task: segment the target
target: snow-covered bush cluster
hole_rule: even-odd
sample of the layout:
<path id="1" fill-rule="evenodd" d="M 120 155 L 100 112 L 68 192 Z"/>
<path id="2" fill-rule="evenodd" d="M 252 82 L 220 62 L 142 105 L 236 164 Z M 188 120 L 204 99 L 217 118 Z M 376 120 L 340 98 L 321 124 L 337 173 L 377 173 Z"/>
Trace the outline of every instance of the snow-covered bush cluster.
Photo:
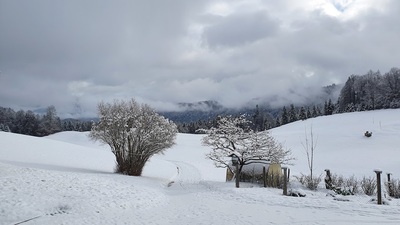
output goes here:
<path id="1" fill-rule="evenodd" d="M 116 158 L 117 163 L 116 172 L 136 176 L 140 176 L 144 166 L 151 156 L 155 154 L 161 153 L 166 149 L 172 147 L 175 143 L 175 139 L 177 131 L 176 125 L 158 114 L 151 108 L 147 105 L 140 105 L 133 99 L 127 102 L 123 101 L 115 101 L 112 103 L 99 103 L 98 108 L 100 121 L 96 124 L 94 124 L 90 133 L 90 137 L 94 140 L 99 140 L 104 143 L 109 145 Z"/>
<path id="2" fill-rule="evenodd" d="M 311 190 L 317 190 L 317 189 L 319 185 L 322 180 L 321 176 L 315 177 L 317 176 L 306 175 L 302 174 L 299 176 L 295 176 L 295 177 L 302 185 Z"/>
<path id="3" fill-rule="evenodd" d="M 326 185 L 337 194 L 346 195 L 353 195 L 359 193 L 360 186 L 360 182 L 354 175 L 348 178 L 343 177 L 342 175 L 332 174 L 331 177 L 331 181 L 330 185 Z"/>
<path id="4" fill-rule="evenodd" d="M 361 188 L 363 192 L 367 195 L 371 196 L 375 194 L 375 191 L 377 186 L 377 182 L 375 178 L 371 177 L 363 177 L 363 178 L 360 183 L 361 184 Z"/>

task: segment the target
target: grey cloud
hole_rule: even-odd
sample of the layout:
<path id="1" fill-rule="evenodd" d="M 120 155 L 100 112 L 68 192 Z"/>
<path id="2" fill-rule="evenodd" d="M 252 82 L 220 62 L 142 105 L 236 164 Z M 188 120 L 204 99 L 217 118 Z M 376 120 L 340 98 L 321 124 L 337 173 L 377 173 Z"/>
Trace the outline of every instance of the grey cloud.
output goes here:
<path id="1" fill-rule="evenodd" d="M 287 57 L 296 58 L 301 65 L 307 65 L 322 74 L 335 73 L 335 76 L 342 77 L 342 81 L 351 74 L 356 73 L 363 73 L 370 69 L 376 70 L 379 69 L 387 71 L 391 67 L 399 65 L 395 59 L 389 55 L 400 57 L 399 47 L 393 44 L 394 39 L 400 33 L 393 30 L 387 20 L 393 21 L 398 17 L 387 13 L 369 12 L 361 16 L 345 21 L 341 21 L 337 19 L 318 13 L 313 14 L 312 20 L 306 20 L 299 23 L 295 24 L 296 31 L 292 34 L 286 34 L 282 39 L 282 47 L 287 53 Z"/>
<path id="2" fill-rule="evenodd" d="M 206 28 L 204 34 L 204 38 L 208 45 L 213 47 L 222 46 L 236 46 L 254 42 L 272 35 L 276 32 L 279 26 L 278 21 L 272 19 L 268 16 L 268 12 L 264 11 L 259 11 L 257 12 L 229 15 L 225 17 L 220 17 L 217 23 L 213 24 Z"/>
<path id="3" fill-rule="evenodd" d="M 170 109 L 174 103 L 216 100 L 227 106 L 236 106 L 256 98 L 270 99 L 276 105 L 302 101 L 312 95 L 310 91 L 322 86 L 345 81 L 350 74 L 363 74 L 370 69 L 384 72 L 398 65 L 400 47 L 397 43 L 400 32 L 400 27 L 396 24 L 399 19 L 400 1 L 388 1 L 383 11 L 371 9 L 345 20 L 329 16 L 318 10 L 311 11 L 299 8 L 306 2 L 278 1 L 249 1 L 250 6 L 244 10 L 234 9 L 230 15 L 223 17 L 207 14 L 206 9 L 211 1 L 117 1 L 64 1 L 42 0 L 34 1 L 0 0 L 0 106 L 25 107 L 43 107 L 54 104 L 58 111 L 73 112 L 76 102 L 80 104 L 83 112 L 94 112 L 98 101 L 135 97 L 138 101 L 152 104 L 156 107 Z"/>

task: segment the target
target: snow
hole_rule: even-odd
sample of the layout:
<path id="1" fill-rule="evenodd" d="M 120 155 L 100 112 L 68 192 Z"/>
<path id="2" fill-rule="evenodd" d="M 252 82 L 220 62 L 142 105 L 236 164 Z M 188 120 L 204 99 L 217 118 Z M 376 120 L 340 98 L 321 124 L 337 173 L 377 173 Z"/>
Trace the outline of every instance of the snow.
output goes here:
<path id="1" fill-rule="evenodd" d="M 225 183 L 225 169 L 214 167 L 212 162 L 206 159 L 205 154 L 211 149 L 201 145 L 202 135 L 179 134 L 175 146 L 161 155 L 154 156 L 146 165 L 142 177 L 130 177 L 113 173 L 115 159 L 107 146 L 92 142 L 87 137 L 88 133 L 64 132 L 42 138 L 0 132 L 0 224 L 96 224 L 351 224 L 400 224 L 400 199 L 385 200 L 389 205 L 377 205 L 370 196 L 362 195 L 333 197 L 321 187 L 318 191 L 309 191 L 304 189 L 291 178 L 291 187 L 306 195 L 306 197 L 293 197 L 283 196 L 280 189 L 262 188 L 249 184 L 240 183 L 241 188 L 236 189 L 233 183 Z M 314 136 L 317 140 L 315 160 L 315 174 L 321 173 L 328 168 L 334 173 L 346 176 L 376 176 L 374 169 L 379 168 L 385 174 L 390 172 L 396 180 L 400 175 L 399 159 L 400 133 L 400 110 L 382 110 L 378 111 L 345 114 L 321 117 L 293 123 L 272 130 L 271 134 L 290 148 L 297 159 L 290 168 L 293 175 L 308 172 L 305 153 L 301 143 L 305 141 L 305 129 L 310 130 L 312 125 Z M 374 134 L 369 138 L 364 136 L 366 129 Z"/>
<path id="2" fill-rule="evenodd" d="M 315 170 L 322 173 L 326 169 L 330 169 L 332 173 L 341 174 L 347 176 L 356 175 L 357 177 L 364 176 L 375 176 L 374 170 L 378 169 L 383 171 L 384 174 L 391 173 L 400 178 L 399 156 L 400 154 L 400 109 L 385 110 L 358 112 L 319 117 L 303 121 L 298 121 L 272 130 L 271 134 L 288 148 L 292 149 L 294 155 L 297 159 L 291 169 L 294 174 L 308 171 L 306 154 L 302 144 L 305 143 L 306 129 L 309 137 L 311 128 L 313 129 L 314 139 L 317 142 L 315 152 Z M 364 137 L 365 130 L 372 132 L 372 137 Z"/>

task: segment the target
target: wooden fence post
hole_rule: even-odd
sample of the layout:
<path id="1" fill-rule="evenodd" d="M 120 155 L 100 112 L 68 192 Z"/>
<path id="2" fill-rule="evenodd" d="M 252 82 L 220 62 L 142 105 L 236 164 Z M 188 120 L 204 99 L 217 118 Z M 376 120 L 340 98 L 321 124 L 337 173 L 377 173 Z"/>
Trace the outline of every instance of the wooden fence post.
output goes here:
<path id="1" fill-rule="evenodd" d="M 236 175 L 235 184 L 236 188 L 239 188 L 240 175 L 239 170 L 239 165 L 240 164 L 236 163 Z"/>
<path id="2" fill-rule="evenodd" d="M 286 196 L 287 194 L 287 184 L 288 176 L 287 178 L 288 174 L 287 172 L 288 168 L 286 167 L 282 167 L 283 171 L 284 169 L 284 174 L 283 189 L 283 195 Z"/>
<path id="3" fill-rule="evenodd" d="M 263 183 L 264 187 L 267 187 L 267 182 L 266 169 L 264 165 L 263 168 Z"/>
<path id="4" fill-rule="evenodd" d="M 373 171 L 377 174 L 377 196 L 378 200 L 377 198 L 378 205 L 381 205 L 382 204 L 382 200 L 381 185 L 381 175 L 382 171 L 378 170 Z"/>

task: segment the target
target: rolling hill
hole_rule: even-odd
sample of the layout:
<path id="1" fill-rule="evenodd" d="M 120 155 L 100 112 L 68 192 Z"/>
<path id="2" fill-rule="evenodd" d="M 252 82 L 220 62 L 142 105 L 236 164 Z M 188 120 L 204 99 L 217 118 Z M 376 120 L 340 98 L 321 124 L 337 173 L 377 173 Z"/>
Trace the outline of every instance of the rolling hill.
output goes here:
<path id="1" fill-rule="evenodd" d="M 0 224 L 350 224 L 400 224 L 399 210 L 400 199 L 387 199 L 388 205 L 379 206 L 371 201 L 372 197 L 361 194 L 346 197 L 344 201 L 340 201 L 328 195 L 322 184 L 318 191 L 303 190 L 292 176 L 291 189 L 300 189 L 308 195 L 304 198 L 284 197 L 281 189 L 261 188 L 252 184 L 242 184 L 242 188 L 236 189 L 233 183 L 225 183 L 225 169 L 214 167 L 212 162 L 204 157 L 209 148 L 201 145 L 201 135 L 178 134 L 177 144 L 162 155 L 154 156 L 146 166 L 142 177 L 130 177 L 113 173 L 114 157 L 107 147 L 88 140 L 87 133 L 64 132 L 42 138 L 0 132 Z M 272 135 L 293 151 L 293 155 L 297 158 L 290 167 L 292 175 L 308 173 L 306 156 L 302 144 L 305 140 L 305 134 L 312 129 L 316 143 L 315 168 L 316 174 L 323 174 L 324 169 L 329 168 L 332 172 L 348 176 L 354 175 L 360 178 L 364 176 L 374 176 L 373 169 L 380 169 L 392 173 L 394 178 L 400 178 L 399 162 L 400 158 L 400 110 L 381 110 L 320 117 L 290 124 L 271 130 Z M 369 139 L 363 135 L 368 130 L 374 134 Z"/>

